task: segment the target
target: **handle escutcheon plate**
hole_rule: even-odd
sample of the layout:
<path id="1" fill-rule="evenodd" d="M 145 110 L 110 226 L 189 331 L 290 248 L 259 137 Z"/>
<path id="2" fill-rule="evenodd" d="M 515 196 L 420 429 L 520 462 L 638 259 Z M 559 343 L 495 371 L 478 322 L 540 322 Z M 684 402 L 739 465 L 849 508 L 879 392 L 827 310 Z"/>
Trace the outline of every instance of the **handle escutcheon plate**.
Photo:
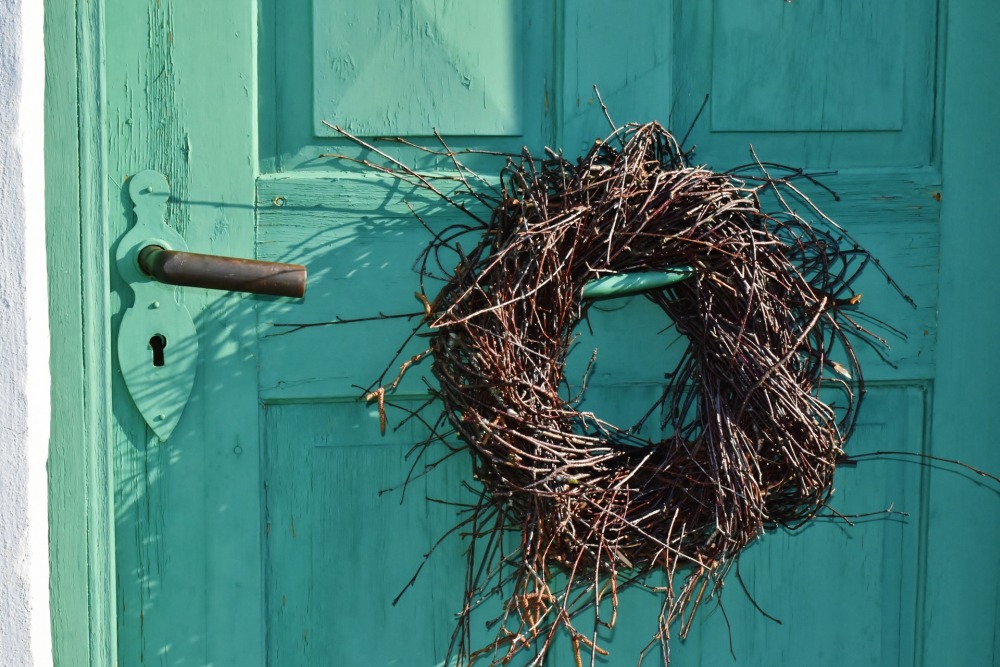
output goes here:
<path id="1" fill-rule="evenodd" d="M 151 244 L 172 250 L 187 251 L 187 246 L 182 237 L 165 224 L 165 211 L 170 192 L 169 185 L 163 175 L 153 171 L 144 171 L 133 176 L 129 184 L 129 193 L 134 205 L 136 223 L 121 240 L 115 253 L 119 272 L 128 283 L 135 296 L 133 305 L 125 311 L 118 334 L 118 359 L 127 387 L 138 410 L 159 440 L 168 440 L 178 422 L 193 388 L 198 363 L 198 336 L 193 320 L 182 302 L 179 288 L 157 282 L 140 269 L 138 259 L 141 249 Z"/>

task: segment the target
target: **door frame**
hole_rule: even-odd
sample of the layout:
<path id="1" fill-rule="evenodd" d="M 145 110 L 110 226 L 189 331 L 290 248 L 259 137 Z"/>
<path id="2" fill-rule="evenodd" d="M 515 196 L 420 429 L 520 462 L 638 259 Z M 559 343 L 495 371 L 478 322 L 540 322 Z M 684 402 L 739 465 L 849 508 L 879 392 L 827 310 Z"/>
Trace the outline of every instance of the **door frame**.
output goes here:
<path id="1" fill-rule="evenodd" d="M 44 114 L 45 138 L 46 230 L 50 320 L 51 432 L 49 447 L 49 525 L 51 622 L 54 665 L 76 665 L 87 656 L 87 665 L 117 665 L 113 468 L 109 434 L 111 419 L 111 334 L 109 296 L 108 181 L 104 110 L 104 75 L 103 0 L 47 0 L 44 4 L 46 80 Z"/>
<path id="2" fill-rule="evenodd" d="M 44 3 L 46 82 L 44 119 L 45 129 L 46 228 L 51 344 L 51 431 L 49 461 L 50 600 L 54 665 L 78 665 L 83 655 L 95 666 L 117 663 L 113 459 L 110 445 L 112 364 L 109 289 L 111 270 L 108 233 L 109 179 L 104 117 L 104 0 L 48 0 Z M 1000 100 L 1000 87 L 985 83 L 970 63 L 1000 62 L 1000 42 L 978 38 L 1000 15 L 986 0 L 942 1 L 942 17 L 947 16 L 944 68 L 945 127 L 942 167 L 946 198 L 942 216 L 941 330 L 937 358 L 941 373 L 935 377 L 932 451 L 938 455 L 961 454 L 962 443 L 991 441 L 996 417 L 983 418 L 983 410 L 992 415 L 996 389 L 982 392 L 969 402 L 956 398 L 958 389 L 969 386 L 992 387 L 992 366 L 962 353 L 976 344 L 975 334 L 1000 327 L 1000 307 L 983 303 L 982 289 L 1000 283 L 1000 264 L 982 249 L 1000 247 L 1000 226 L 983 224 L 975 209 L 976 194 L 990 191 L 989 166 L 1000 150 L 1000 135 L 984 110 Z M 971 579 L 956 590 L 954 581 L 925 581 L 920 584 L 938 601 L 933 615 L 916 619 L 925 629 L 970 640 L 962 599 L 976 594 L 977 583 Z M 931 571 L 946 571 L 947 567 L 973 567 L 982 550 L 955 550 L 956 540 L 968 546 L 973 538 L 958 533 L 969 525 L 968 520 L 932 529 Z M 936 476 L 934 506 L 946 514 L 960 511 L 961 500 Z M 998 459 L 994 453 L 964 451 L 965 455 L 988 468 Z M 950 642 L 932 640 L 923 659 L 934 661 Z M 968 238 L 977 238 L 975 253 L 968 251 Z M 977 649 L 987 649 L 980 638 Z"/>

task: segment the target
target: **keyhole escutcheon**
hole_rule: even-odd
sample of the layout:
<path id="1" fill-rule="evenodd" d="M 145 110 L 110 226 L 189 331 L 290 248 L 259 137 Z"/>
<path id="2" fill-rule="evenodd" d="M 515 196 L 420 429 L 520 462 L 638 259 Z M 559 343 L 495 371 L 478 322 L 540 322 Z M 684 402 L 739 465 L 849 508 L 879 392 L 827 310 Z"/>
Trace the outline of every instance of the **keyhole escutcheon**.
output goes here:
<path id="1" fill-rule="evenodd" d="M 164 350 L 167 345 L 166 337 L 161 334 L 156 334 L 150 338 L 149 345 L 153 353 L 153 367 L 160 367 L 164 366 Z"/>

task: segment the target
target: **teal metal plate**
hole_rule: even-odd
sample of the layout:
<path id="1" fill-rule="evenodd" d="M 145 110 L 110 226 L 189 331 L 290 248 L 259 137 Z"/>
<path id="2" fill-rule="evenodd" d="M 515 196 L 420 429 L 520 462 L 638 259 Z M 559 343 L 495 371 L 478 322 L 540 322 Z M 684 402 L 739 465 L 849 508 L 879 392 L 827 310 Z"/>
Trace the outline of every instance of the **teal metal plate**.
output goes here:
<path id="1" fill-rule="evenodd" d="M 118 354 L 121 370 L 130 394 L 142 417 L 160 440 L 168 439 L 179 421 L 194 385 L 198 356 L 198 337 L 192 318 L 180 299 L 178 288 L 160 283 L 143 273 L 138 264 L 138 254 L 146 245 L 158 245 L 173 250 L 188 250 L 184 239 L 165 224 L 165 208 L 170 192 L 166 178 L 157 172 L 145 171 L 132 177 L 129 186 L 129 194 L 135 206 L 136 224 L 120 241 L 116 254 L 118 268 L 135 295 L 133 305 L 124 312 L 118 338 Z"/>

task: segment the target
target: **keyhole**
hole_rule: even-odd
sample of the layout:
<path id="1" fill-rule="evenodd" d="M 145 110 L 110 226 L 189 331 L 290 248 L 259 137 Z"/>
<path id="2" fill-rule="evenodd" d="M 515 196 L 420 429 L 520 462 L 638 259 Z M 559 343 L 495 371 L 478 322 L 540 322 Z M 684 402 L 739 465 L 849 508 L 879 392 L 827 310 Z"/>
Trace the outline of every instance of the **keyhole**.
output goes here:
<path id="1" fill-rule="evenodd" d="M 161 334 L 156 334 L 149 339 L 149 344 L 153 352 L 153 367 L 162 367 L 164 364 L 164 350 L 167 345 L 167 339 Z"/>

